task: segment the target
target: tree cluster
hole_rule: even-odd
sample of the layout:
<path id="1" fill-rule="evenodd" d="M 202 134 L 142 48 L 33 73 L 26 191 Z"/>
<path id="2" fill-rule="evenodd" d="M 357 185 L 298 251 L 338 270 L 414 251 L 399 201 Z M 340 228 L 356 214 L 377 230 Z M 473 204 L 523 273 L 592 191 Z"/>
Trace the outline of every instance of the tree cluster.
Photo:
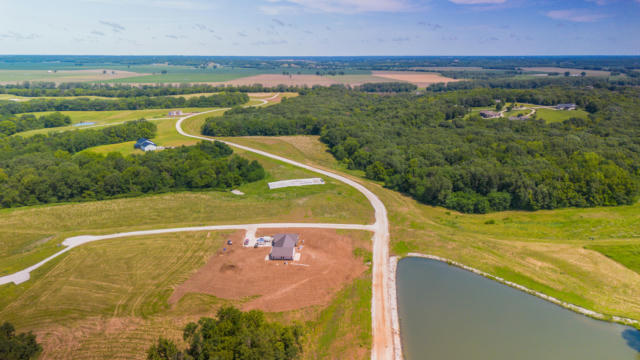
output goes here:
<path id="1" fill-rule="evenodd" d="M 424 203 L 443 206 L 464 212 L 484 213 L 489 211 L 511 209 L 549 209 L 571 206 L 579 207 L 630 204 L 637 200 L 640 175 L 640 89 L 633 87 L 617 89 L 549 86 L 536 89 L 494 89 L 482 88 L 438 94 L 379 96 L 336 87 L 314 90 L 306 94 L 271 107 L 260 109 L 237 109 L 220 117 L 208 119 L 203 127 L 203 134 L 219 136 L 311 134 L 320 136 L 335 157 L 350 168 L 364 170 L 368 178 L 383 182 L 388 187 L 410 195 Z M 560 123 L 547 123 L 542 120 L 483 119 L 478 116 L 466 116 L 473 106 L 494 106 L 497 99 L 548 105 L 573 102 L 587 106 L 593 114 L 587 119 L 573 118 Z"/>
<path id="2" fill-rule="evenodd" d="M 272 87 L 266 87 L 260 84 L 235 86 L 225 85 L 191 84 L 181 84 L 177 86 L 169 85 L 141 85 L 137 86 L 118 84 L 74 83 L 33 82 L 24 82 L 19 84 L 0 85 L 0 94 L 9 94 L 26 97 L 71 97 L 94 96 L 118 98 L 153 97 L 170 96 L 203 93 L 228 92 L 296 92 L 306 87 L 280 85 Z"/>
<path id="3" fill-rule="evenodd" d="M 55 112 L 47 115 L 38 116 L 31 114 L 24 114 L 20 116 L 16 116 L 0 117 L 0 134 L 8 136 L 20 132 L 36 129 L 66 126 L 71 124 L 71 118 L 58 112 Z"/>
<path id="4" fill-rule="evenodd" d="M 16 334 L 14 326 L 11 323 L 5 322 L 0 327 L 0 359 L 7 360 L 26 360 L 35 359 L 42 350 L 41 345 L 37 343 L 35 335 L 30 332 L 28 333 L 20 333 Z"/>
<path id="5" fill-rule="evenodd" d="M 162 151 L 125 156 L 116 152 L 106 155 L 84 152 L 72 156 L 70 152 L 61 149 L 26 153 L 0 162 L 0 206 L 8 207 L 74 201 L 100 200 L 118 197 L 129 197 L 144 194 L 183 190 L 218 189 L 226 189 L 264 178 L 265 172 L 261 165 L 256 161 L 251 162 L 238 156 L 231 156 L 232 150 L 225 144 L 218 142 L 202 142 L 195 146 L 175 148 Z"/>
<path id="6" fill-rule="evenodd" d="M 56 111 L 98 111 L 121 110 L 137 110 L 159 108 L 202 107 L 230 107 L 242 104 L 248 102 L 249 98 L 247 94 L 238 92 L 222 92 L 217 94 L 206 96 L 194 97 L 187 99 L 183 97 L 134 97 L 109 100 L 101 99 L 80 98 L 66 99 L 44 99 L 37 98 L 33 100 L 21 102 L 7 101 L 0 101 L 0 113 L 13 114 L 33 112 Z"/>
<path id="7" fill-rule="evenodd" d="M 266 321 L 262 312 L 258 310 L 244 312 L 232 307 L 221 307 L 217 313 L 217 319 L 207 318 L 201 318 L 197 323 L 191 322 L 184 328 L 183 339 L 190 344 L 185 350 L 179 350 L 177 345 L 173 341 L 162 338 L 147 351 L 147 360 L 211 360 L 215 359 L 226 360 L 240 359 L 253 360 L 288 360 L 298 358 L 302 352 L 301 342 L 303 337 L 302 329 L 298 326 L 284 326 L 280 324 Z"/>
<path id="8" fill-rule="evenodd" d="M 414 84 L 403 82 L 384 82 L 380 83 L 366 83 L 359 86 L 358 88 L 360 91 L 376 93 L 392 93 L 409 92 L 417 90 L 417 86 Z"/>

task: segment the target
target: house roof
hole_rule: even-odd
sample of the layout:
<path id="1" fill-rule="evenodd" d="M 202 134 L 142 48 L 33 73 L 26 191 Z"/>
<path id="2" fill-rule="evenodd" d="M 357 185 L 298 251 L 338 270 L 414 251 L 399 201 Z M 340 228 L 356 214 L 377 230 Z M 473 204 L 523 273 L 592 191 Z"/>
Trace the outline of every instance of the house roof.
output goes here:
<path id="1" fill-rule="evenodd" d="M 136 148 L 143 148 L 151 145 L 153 146 L 157 146 L 156 144 L 149 140 L 145 138 L 140 138 L 136 143 L 134 146 Z"/>
<path id="2" fill-rule="evenodd" d="M 296 246 L 298 242 L 298 238 L 299 238 L 297 234 L 292 234 L 286 233 L 288 234 L 278 234 L 274 235 L 274 239 L 272 245 L 274 248 L 279 247 L 290 247 L 292 248 Z"/>
<path id="3" fill-rule="evenodd" d="M 271 258 L 278 259 L 293 259 L 295 251 L 295 247 L 272 247 L 270 255 Z"/>

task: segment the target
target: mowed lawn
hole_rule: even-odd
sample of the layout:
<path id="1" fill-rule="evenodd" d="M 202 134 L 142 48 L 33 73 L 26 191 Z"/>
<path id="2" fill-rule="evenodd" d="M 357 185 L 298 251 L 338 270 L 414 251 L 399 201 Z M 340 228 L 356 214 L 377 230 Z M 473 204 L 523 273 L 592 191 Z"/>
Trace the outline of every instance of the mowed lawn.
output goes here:
<path id="1" fill-rule="evenodd" d="M 634 248 L 597 248 L 598 245 L 622 245 L 637 246 L 640 242 L 640 204 L 619 207 L 573 208 L 532 212 L 522 211 L 509 211 L 479 215 L 463 214 L 442 208 L 425 205 L 399 193 L 384 188 L 378 184 L 360 179 L 363 183 L 378 195 L 385 204 L 389 213 L 391 236 L 391 252 L 402 256 L 410 252 L 417 252 L 437 255 L 454 260 L 575 304 L 603 313 L 640 319 L 640 277 L 631 261 Z M 277 154 L 295 157 L 306 157 L 306 162 L 341 171 L 341 167 L 326 151 L 326 147 L 315 138 L 301 135 L 275 138 L 245 137 L 230 140 L 246 145 L 260 147 Z"/>
<path id="2" fill-rule="evenodd" d="M 224 302 L 211 296 L 201 295 L 187 295 L 171 309 L 166 301 L 176 286 L 184 281 L 210 258 L 222 245 L 228 233 L 196 232 L 106 240 L 85 245 L 74 250 L 42 269 L 38 270 L 31 280 L 18 286 L 12 284 L 0 287 L 0 318 L 13 323 L 18 329 L 34 331 L 43 345 L 47 358 L 64 359 L 83 359 L 144 358 L 146 350 L 159 335 L 179 340 L 183 326 L 201 316 L 215 315 L 215 309 Z"/>
<path id="3" fill-rule="evenodd" d="M 544 119 L 547 123 L 560 122 L 567 120 L 571 118 L 578 118 L 587 119 L 589 114 L 583 110 L 557 110 L 542 108 L 536 109 L 536 117 L 539 119 Z"/>
<path id="4" fill-rule="evenodd" d="M 182 283 L 221 249 L 226 238 L 235 232 L 193 232 L 106 240 L 87 244 L 77 248 L 35 272 L 31 280 L 18 286 L 8 285 L 0 287 L 0 318 L 11 322 L 21 331 L 33 331 L 44 348 L 44 357 L 59 359 L 144 359 L 146 349 L 160 336 L 171 338 L 182 347 L 187 346 L 182 341 L 182 330 L 187 323 L 203 316 L 212 317 L 221 305 L 241 306 L 244 300 L 229 300 L 198 293 L 187 293 L 176 305 L 169 305 L 167 300 L 176 286 Z M 369 310 L 371 298 L 370 271 L 342 289 L 327 307 L 314 306 L 282 313 L 267 313 L 267 318 L 285 323 L 297 322 L 303 324 L 307 334 L 304 344 L 304 359 L 338 358 L 361 359 L 369 358 L 371 342 L 371 315 Z M 360 241 L 369 241 L 370 232 L 343 231 L 344 234 Z"/>

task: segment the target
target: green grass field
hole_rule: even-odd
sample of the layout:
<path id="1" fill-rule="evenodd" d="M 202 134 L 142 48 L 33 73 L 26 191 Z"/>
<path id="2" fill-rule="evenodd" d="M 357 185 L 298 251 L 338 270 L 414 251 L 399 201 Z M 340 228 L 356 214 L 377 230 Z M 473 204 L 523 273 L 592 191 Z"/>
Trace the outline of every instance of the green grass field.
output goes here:
<path id="1" fill-rule="evenodd" d="M 244 300 L 227 300 L 204 294 L 194 293 L 186 294 L 176 305 L 170 306 L 167 301 L 174 288 L 185 280 L 219 250 L 229 232 L 195 232 L 105 240 L 81 246 L 35 272 L 31 280 L 18 286 L 12 284 L 0 287 L 0 318 L 11 322 L 21 331 L 34 331 L 43 345 L 47 358 L 102 359 L 124 358 L 131 359 L 143 359 L 147 348 L 160 336 L 171 338 L 182 346 L 182 329 L 189 322 L 204 316 L 214 316 L 218 306 L 232 304 L 240 307 Z M 316 306 L 283 313 L 268 313 L 267 318 L 287 323 L 296 321 L 305 323 L 308 336 L 304 344 L 306 359 L 336 358 L 338 354 L 351 359 L 368 357 L 371 338 L 371 317 L 368 309 L 371 297 L 371 282 L 368 273 L 344 287 L 326 309 Z M 346 231 L 342 233 L 360 241 L 369 242 L 369 232 Z"/>
<path id="2" fill-rule="evenodd" d="M 594 250 L 599 252 L 617 262 L 638 273 L 640 273 L 640 242 L 629 244 L 614 244 L 608 245 L 604 244 L 598 245 L 590 245 L 586 247 L 589 249 Z"/>
<path id="3" fill-rule="evenodd" d="M 230 69 L 225 68 L 219 69 L 206 69 L 182 68 L 172 68 L 167 69 L 161 68 L 156 69 L 157 74 L 131 77 L 111 80 L 107 82 L 120 83 L 182 83 L 205 82 L 222 82 L 244 77 L 256 75 L 266 72 L 255 69 Z M 163 70 L 167 70 L 167 74 L 159 74 Z M 155 68 L 145 67 L 144 70 L 152 70 Z"/>
<path id="4" fill-rule="evenodd" d="M 585 119 L 588 118 L 588 113 L 583 110 L 556 110 L 540 108 L 536 112 L 536 117 L 539 119 L 544 119 L 548 123 L 557 122 L 561 122 L 571 118 L 581 118 Z"/>
<path id="5" fill-rule="evenodd" d="M 593 246 L 604 245 L 640 245 L 640 205 L 580 209 L 574 208 L 535 212 L 511 211 L 480 215 L 462 214 L 442 208 L 423 205 L 406 196 L 361 179 L 364 184 L 378 195 L 387 207 L 391 229 L 391 252 L 400 255 L 417 252 L 437 255 L 451 259 L 518 283 L 533 289 L 602 313 L 640 319 L 640 274 L 625 266 L 633 253 L 629 251 L 617 251 L 623 255 L 604 256 Z M 293 136 L 273 138 L 247 137 L 230 139 L 236 142 L 264 149 L 273 153 L 294 158 L 307 158 L 306 162 L 330 169 L 342 171 L 340 166 L 326 151 L 326 147 L 317 141 L 317 137 Z"/>
<path id="6" fill-rule="evenodd" d="M 14 99 L 22 101 L 28 101 L 36 99 L 72 99 L 85 98 L 92 99 L 113 100 L 120 98 L 109 97 L 95 96 L 71 96 L 49 97 L 28 97 L 20 96 L 9 94 L 0 94 L 0 100 L 12 100 Z"/>
<path id="7" fill-rule="evenodd" d="M 147 119 L 168 118 L 168 112 L 172 110 L 183 110 L 183 112 L 200 112 L 215 109 L 213 108 L 178 108 L 174 109 L 156 109 L 134 110 L 102 111 L 62 111 L 62 113 L 71 117 L 72 124 L 90 122 L 94 122 L 94 125 L 82 126 L 68 126 L 55 128 L 39 129 L 18 133 L 17 136 L 22 136 L 27 137 L 36 134 L 74 130 L 80 130 L 90 128 L 100 128 L 103 126 L 116 125 L 128 121 L 137 120 L 143 118 Z M 51 113 L 52 112 L 38 112 L 32 114 L 39 116 Z"/>
<path id="8" fill-rule="evenodd" d="M 504 116 L 507 118 L 512 117 L 525 116 L 531 113 L 531 110 L 511 110 L 513 111 L 509 111 L 505 112 Z"/>

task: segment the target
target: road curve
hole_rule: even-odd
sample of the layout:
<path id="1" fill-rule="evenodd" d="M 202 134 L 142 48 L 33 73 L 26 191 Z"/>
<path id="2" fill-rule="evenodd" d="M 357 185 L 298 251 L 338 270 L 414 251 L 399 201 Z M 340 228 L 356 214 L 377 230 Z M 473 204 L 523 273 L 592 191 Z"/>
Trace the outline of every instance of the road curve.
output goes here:
<path id="1" fill-rule="evenodd" d="M 401 358 L 402 355 L 394 351 L 394 333 L 391 320 L 392 310 L 388 300 L 394 289 L 390 289 L 387 276 L 389 269 L 389 256 L 388 252 L 389 236 L 389 228 L 386 208 L 380 199 L 363 185 L 341 175 L 320 169 L 260 150 L 226 141 L 221 141 L 230 146 L 254 153 L 318 173 L 337 180 L 355 188 L 367 198 L 375 210 L 375 222 L 372 226 L 374 232 L 373 241 L 372 299 L 372 320 L 373 340 L 371 358 L 375 360 L 380 359 L 384 360 Z M 181 126 L 183 121 L 189 118 L 201 114 L 193 114 L 179 119 L 176 123 L 176 129 L 182 136 L 209 141 L 213 141 L 213 138 L 185 133 Z"/>

